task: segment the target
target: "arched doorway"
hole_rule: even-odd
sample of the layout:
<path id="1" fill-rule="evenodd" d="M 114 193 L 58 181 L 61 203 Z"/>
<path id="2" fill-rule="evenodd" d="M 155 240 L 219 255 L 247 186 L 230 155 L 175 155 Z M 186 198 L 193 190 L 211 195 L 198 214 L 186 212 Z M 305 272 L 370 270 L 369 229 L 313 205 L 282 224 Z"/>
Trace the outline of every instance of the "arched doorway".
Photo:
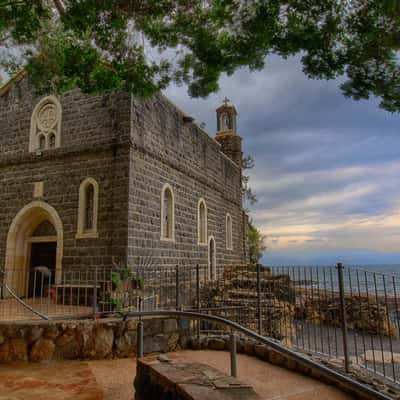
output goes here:
<path id="1" fill-rule="evenodd" d="M 213 236 L 210 236 L 209 240 L 208 249 L 208 278 L 212 280 L 216 280 L 217 278 L 216 257 L 216 249 L 215 240 Z"/>
<path id="2" fill-rule="evenodd" d="M 10 227 L 7 239 L 6 260 L 5 264 L 6 276 L 6 282 L 16 295 L 22 297 L 31 295 L 34 288 L 35 283 L 30 280 L 30 269 L 40 266 L 47 266 L 52 272 L 52 281 L 58 283 L 61 278 L 63 246 L 63 230 L 62 223 L 55 209 L 46 203 L 41 201 L 34 201 L 23 208 L 15 217 Z"/>

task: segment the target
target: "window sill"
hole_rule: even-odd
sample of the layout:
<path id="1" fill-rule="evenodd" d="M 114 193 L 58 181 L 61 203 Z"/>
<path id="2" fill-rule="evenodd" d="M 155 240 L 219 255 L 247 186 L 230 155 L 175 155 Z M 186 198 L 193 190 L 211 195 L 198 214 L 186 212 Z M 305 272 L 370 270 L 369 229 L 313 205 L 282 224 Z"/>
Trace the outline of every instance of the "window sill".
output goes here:
<path id="1" fill-rule="evenodd" d="M 198 247 L 199 246 L 206 247 L 208 246 L 208 243 L 206 242 L 197 242 Z"/>
<path id="2" fill-rule="evenodd" d="M 75 237 L 77 239 L 95 239 L 99 237 L 99 236 L 98 232 L 88 232 L 84 233 L 77 233 Z"/>
<path id="3" fill-rule="evenodd" d="M 161 236 L 160 241 L 173 243 L 175 242 L 175 238 L 168 238 L 162 237 Z"/>

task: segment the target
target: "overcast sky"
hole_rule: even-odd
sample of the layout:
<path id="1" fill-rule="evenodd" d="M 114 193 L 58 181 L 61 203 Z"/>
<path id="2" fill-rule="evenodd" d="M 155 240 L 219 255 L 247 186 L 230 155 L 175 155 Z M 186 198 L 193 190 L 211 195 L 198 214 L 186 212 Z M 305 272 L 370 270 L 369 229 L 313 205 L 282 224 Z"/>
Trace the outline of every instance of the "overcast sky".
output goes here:
<path id="1" fill-rule="evenodd" d="M 265 70 L 254 73 L 243 70 L 230 77 L 222 78 L 220 92 L 205 100 L 189 98 L 185 88 L 170 87 L 165 93 L 182 109 L 196 118 L 198 123 L 205 122 L 208 133 L 214 135 L 216 130 L 215 109 L 226 95 L 238 109 L 238 130 L 243 139 L 244 153 L 252 155 L 257 163 L 251 174 L 251 185 L 259 201 L 252 209 L 251 218 L 267 237 L 267 251 L 263 261 L 271 263 L 331 263 L 341 261 L 352 263 L 400 263 L 400 117 L 379 109 L 376 101 L 357 102 L 343 97 L 336 82 L 308 80 L 303 74 L 298 59 L 283 60 L 272 56 Z"/>

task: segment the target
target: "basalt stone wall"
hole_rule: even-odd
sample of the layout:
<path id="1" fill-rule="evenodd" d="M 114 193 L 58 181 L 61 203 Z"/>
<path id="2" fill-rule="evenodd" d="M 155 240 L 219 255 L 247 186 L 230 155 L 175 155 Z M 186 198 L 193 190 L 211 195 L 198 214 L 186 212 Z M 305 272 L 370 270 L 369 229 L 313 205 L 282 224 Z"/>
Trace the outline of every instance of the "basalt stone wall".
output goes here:
<path id="1" fill-rule="evenodd" d="M 247 219 L 242 209 L 241 178 L 240 168 L 221 152 L 221 146 L 202 130 L 184 118 L 184 114 L 161 95 L 149 100 L 132 102 L 132 140 L 129 203 L 129 239 L 128 260 L 129 264 L 136 264 L 145 258 L 154 265 L 199 264 L 204 265 L 208 264 L 208 245 L 198 245 L 197 218 L 197 209 L 200 198 L 204 199 L 207 205 L 208 237 L 213 236 L 216 243 L 216 266 L 246 263 Z M 175 201 L 175 242 L 160 241 L 161 196 L 162 187 L 168 183 L 173 189 Z M 233 250 L 226 250 L 226 213 L 232 216 Z"/>
<path id="2" fill-rule="evenodd" d="M 200 197 L 205 199 L 208 212 L 208 235 L 215 237 L 217 265 L 228 265 L 245 263 L 247 259 L 247 218 L 242 209 L 241 172 L 237 165 L 221 152 L 221 146 L 192 122 L 162 95 L 146 100 L 133 99 L 126 93 L 90 97 L 75 89 L 58 97 L 62 108 L 61 147 L 44 151 L 40 154 L 29 153 L 30 124 L 33 110 L 43 96 L 36 96 L 27 76 L 0 99 L 0 268 L 5 264 L 7 234 L 14 218 L 23 207 L 36 200 L 43 201 L 55 209 L 62 221 L 64 238 L 62 268 L 80 268 L 88 266 L 111 266 L 112 256 L 123 265 L 133 266 L 140 264 L 144 256 L 153 264 L 164 265 L 208 263 L 208 246 L 197 244 L 197 207 Z M 78 219 L 78 197 L 80 183 L 87 177 L 95 178 L 99 185 L 98 238 L 76 239 Z M 160 241 L 161 190 L 166 182 L 172 186 L 175 197 L 175 239 L 174 243 Z M 226 250 L 226 212 L 232 216 L 233 250 Z M 43 195 L 34 196 L 34 184 L 43 181 Z"/>
<path id="3" fill-rule="evenodd" d="M 116 94 L 108 96 L 86 96 L 76 89 L 58 97 L 62 107 L 61 147 L 43 151 L 40 156 L 29 152 L 29 141 L 31 117 L 35 106 L 43 96 L 36 96 L 33 89 L 29 84 L 29 79 L 25 78 L 0 99 L 0 268 L 4 267 L 5 259 L 7 234 L 14 218 L 23 207 L 34 201 L 43 201 L 55 209 L 62 221 L 64 241 L 62 267 L 110 266 L 112 255 L 126 256 L 127 228 L 127 208 L 129 173 L 129 149 L 126 144 L 129 133 L 129 98 L 123 94 Z M 78 198 L 80 183 L 87 177 L 93 177 L 99 184 L 98 238 L 90 239 L 76 239 L 78 215 Z M 34 197 L 34 182 L 43 182 L 43 195 Z"/>
<path id="4" fill-rule="evenodd" d="M 93 359 L 118 358 L 129 357 L 136 355 L 137 320 L 123 321 L 119 319 L 106 319 L 95 321 L 91 320 L 73 321 L 53 321 L 9 323 L 0 323 L 0 363 L 10 363 L 18 361 L 25 361 L 38 362 L 52 360 Z M 173 318 L 153 318 L 144 320 L 144 353 L 173 351 L 179 348 L 181 343 L 185 344 L 185 340 L 188 336 L 185 329 L 178 329 L 178 321 Z"/>

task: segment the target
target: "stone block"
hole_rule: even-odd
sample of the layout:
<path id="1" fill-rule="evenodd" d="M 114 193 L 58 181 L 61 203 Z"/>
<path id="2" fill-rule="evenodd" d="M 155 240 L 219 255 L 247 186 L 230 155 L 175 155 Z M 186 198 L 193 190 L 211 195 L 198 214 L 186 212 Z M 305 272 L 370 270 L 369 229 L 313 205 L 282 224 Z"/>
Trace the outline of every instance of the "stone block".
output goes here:
<path id="1" fill-rule="evenodd" d="M 244 354 L 248 355 L 249 356 L 253 356 L 255 354 L 254 351 L 254 346 L 255 344 L 251 341 L 245 341 L 244 346 Z"/>
<path id="2" fill-rule="evenodd" d="M 115 340 L 115 355 L 119 357 L 126 357 L 134 355 L 136 352 L 137 340 L 136 342 L 137 337 L 135 331 L 126 331 L 124 334 Z"/>
<path id="3" fill-rule="evenodd" d="M 159 318 L 155 319 L 149 319 L 143 320 L 144 324 L 144 335 L 147 336 L 151 336 L 163 333 L 163 320 Z"/>
<path id="4" fill-rule="evenodd" d="M 55 346 L 54 342 L 48 339 L 41 338 L 33 344 L 29 356 L 29 360 L 33 362 L 37 362 L 48 361 L 52 359 L 55 350 Z"/>
<path id="5" fill-rule="evenodd" d="M 283 356 L 279 353 L 275 351 L 271 350 L 269 354 L 269 362 L 275 365 L 282 366 L 284 366 L 286 360 L 284 356 Z"/>
<path id="6" fill-rule="evenodd" d="M 0 347 L 0 363 L 8 363 L 16 361 L 28 361 L 28 347 L 26 343 L 23 339 L 17 338 L 15 339 L 6 340 Z"/>
<path id="7" fill-rule="evenodd" d="M 168 336 L 166 335 L 160 334 L 158 335 L 152 336 L 148 336 L 144 338 L 144 353 L 147 354 L 158 352 L 164 353 L 168 352 Z"/>
<path id="8" fill-rule="evenodd" d="M 269 359 L 269 350 L 267 346 L 263 345 L 254 345 L 254 352 L 256 356 L 260 359 L 264 361 L 268 361 Z"/>
<path id="9" fill-rule="evenodd" d="M 114 340 L 114 332 L 112 328 L 99 326 L 96 331 L 94 339 L 94 343 L 95 358 L 101 359 L 109 356 L 112 352 Z"/>
<path id="10" fill-rule="evenodd" d="M 224 350 L 226 349 L 226 345 L 225 340 L 218 338 L 209 338 L 208 341 L 208 348 L 212 350 Z"/>
<path id="11" fill-rule="evenodd" d="M 32 344 L 32 343 L 37 341 L 42 335 L 44 331 L 44 330 L 42 327 L 34 326 L 29 330 L 29 332 L 26 339 L 27 339 L 28 344 Z"/>
<path id="12" fill-rule="evenodd" d="M 178 330 L 178 324 L 176 319 L 166 319 L 164 320 L 163 321 L 163 333 L 166 334 L 170 333 L 175 332 Z"/>

